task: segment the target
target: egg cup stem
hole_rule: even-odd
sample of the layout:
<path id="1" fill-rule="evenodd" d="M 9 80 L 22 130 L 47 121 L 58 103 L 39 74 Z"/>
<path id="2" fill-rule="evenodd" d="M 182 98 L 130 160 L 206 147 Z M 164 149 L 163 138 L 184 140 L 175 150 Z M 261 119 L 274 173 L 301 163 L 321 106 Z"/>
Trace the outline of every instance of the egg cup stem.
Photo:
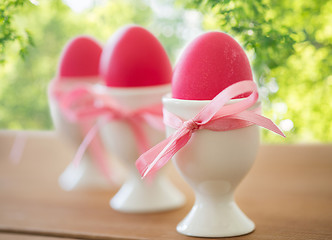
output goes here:
<path id="1" fill-rule="evenodd" d="M 193 207 L 189 213 L 177 226 L 177 231 L 182 234 L 191 236 L 202 237 L 228 237 L 242 235 L 252 232 L 255 228 L 255 224 L 242 212 L 233 199 L 233 194 L 226 194 L 222 196 L 215 197 L 211 196 L 196 194 L 196 200 Z"/>
<path id="2" fill-rule="evenodd" d="M 61 188 L 66 191 L 70 191 L 74 189 L 81 188 L 106 188 L 104 189 L 110 188 L 111 185 L 106 181 L 104 177 L 99 170 L 88 156 L 84 154 L 83 158 L 78 166 L 76 166 L 71 162 L 60 176 L 58 180 Z"/>
<path id="3" fill-rule="evenodd" d="M 142 180 L 136 169 L 132 169 L 129 174 L 128 178 L 117 193 L 110 201 L 110 206 L 114 209 L 122 212 L 135 213 L 142 213 L 149 212 L 164 211 L 172 209 L 177 208 L 183 205 L 185 200 L 184 196 L 175 187 L 170 181 L 166 175 L 162 172 L 158 173 L 158 175 L 153 177 L 153 179 L 146 179 Z"/>

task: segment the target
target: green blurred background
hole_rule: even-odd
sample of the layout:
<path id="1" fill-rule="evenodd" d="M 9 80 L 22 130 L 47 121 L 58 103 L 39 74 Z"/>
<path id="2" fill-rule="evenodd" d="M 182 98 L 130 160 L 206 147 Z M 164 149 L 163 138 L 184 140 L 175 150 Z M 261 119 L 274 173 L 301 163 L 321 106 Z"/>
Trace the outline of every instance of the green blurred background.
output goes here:
<path id="1" fill-rule="evenodd" d="M 247 0 L 243 1 L 229 0 L 218 1 L 213 0 L 64 0 L 1 0 L 0 8 L 0 129 L 53 129 L 49 113 L 46 92 L 49 81 L 55 76 L 59 57 L 63 47 L 70 39 L 79 34 L 91 35 L 103 43 L 120 27 L 126 24 L 134 23 L 145 27 L 158 37 L 168 52 L 173 65 L 182 48 L 197 35 L 209 30 L 217 30 L 226 32 L 234 36 L 244 47 L 250 59 L 260 91 L 264 106 L 264 114 L 277 123 L 284 131 L 288 138 L 284 139 L 266 131 L 261 132 L 265 143 L 332 142 L 332 6 L 332 1 L 308 0 L 289 1 L 285 0 Z"/>

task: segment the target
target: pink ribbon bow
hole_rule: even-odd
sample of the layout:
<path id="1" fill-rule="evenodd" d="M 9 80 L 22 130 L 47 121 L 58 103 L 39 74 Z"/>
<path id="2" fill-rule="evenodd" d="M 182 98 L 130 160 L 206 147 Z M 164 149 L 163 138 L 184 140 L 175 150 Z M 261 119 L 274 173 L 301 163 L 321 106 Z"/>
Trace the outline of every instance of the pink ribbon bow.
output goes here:
<path id="1" fill-rule="evenodd" d="M 101 142 L 101 140 L 97 133 L 98 129 L 93 118 L 89 119 L 76 117 L 67 109 L 63 109 L 63 105 L 69 104 L 67 101 L 70 96 L 77 91 L 71 89 L 75 89 L 82 85 L 88 88 L 89 85 L 82 83 L 77 83 L 74 85 L 69 85 L 65 83 L 59 81 L 56 79 L 50 84 L 50 93 L 57 101 L 62 112 L 69 121 L 78 123 L 82 134 L 85 137 L 82 143 L 79 147 L 73 161 L 77 166 L 87 149 L 96 165 L 100 171 L 107 179 L 112 180 L 111 174 L 108 166 L 107 159 L 107 154 Z"/>
<path id="2" fill-rule="evenodd" d="M 63 94 L 59 101 L 61 110 L 68 119 L 73 122 L 79 122 L 84 126 L 88 122 L 102 116 L 105 117 L 92 126 L 92 128 L 90 123 L 90 130 L 85 127 L 86 135 L 75 156 L 73 162 L 78 165 L 85 151 L 89 147 L 97 158 L 99 166 L 105 169 L 106 161 L 102 153 L 101 142 L 96 136 L 100 127 L 110 121 L 119 120 L 125 120 L 133 130 L 139 150 L 142 153 L 148 150 L 150 145 L 143 129 L 143 122 L 145 122 L 156 129 L 160 130 L 164 129 L 162 110 L 162 103 L 160 103 L 131 111 L 124 108 L 107 95 L 103 93 L 99 93 L 90 87 L 78 87 L 68 92 Z"/>
<path id="3" fill-rule="evenodd" d="M 173 134 L 140 156 L 136 162 L 136 166 L 143 178 L 147 176 L 150 173 L 156 171 L 166 164 L 173 156 L 177 152 L 186 145 L 194 132 L 201 129 L 207 129 L 213 131 L 226 131 L 246 127 L 255 124 L 265 128 L 285 137 L 281 130 L 269 119 L 264 117 L 259 114 L 260 109 L 258 108 L 248 110 L 258 101 L 258 93 L 256 85 L 253 81 L 247 80 L 235 83 L 222 91 L 193 118 L 187 121 L 184 121 L 177 116 L 165 110 L 164 111 L 164 123 L 176 129 L 177 129 Z M 252 93 L 247 97 L 235 103 L 226 105 L 229 100 L 244 93 Z"/>

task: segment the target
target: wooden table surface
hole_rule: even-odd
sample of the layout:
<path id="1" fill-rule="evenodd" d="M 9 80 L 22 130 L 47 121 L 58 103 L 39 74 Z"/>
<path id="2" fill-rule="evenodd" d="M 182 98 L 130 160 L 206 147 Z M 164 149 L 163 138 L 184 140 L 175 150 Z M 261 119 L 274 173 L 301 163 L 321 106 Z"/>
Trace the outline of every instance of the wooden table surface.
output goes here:
<path id="1" fill-rule="evenodd" d="M 58 177 L 72 158 L 73 152 L 58 139 L 53 132 L 26 132 L 27 140 L 21 161 L 15 164 L 9 160 L 9 152 L 15 138 L 16 132 L 8 131 L 0 131 L 0 239 L 48 239 L 151 239 L 156 240 L 175 239 L 199 239 L 181 235 L 176 232 L 175 228 L 177 224 L 190 210 L 194 201 L 193 193 L 183 181 L 171 166 L 170 173 L 173 180 L 187 196 L 187 202 L 185 206 L 177 210 L 152 214 L 127 214 L 116 212 L 109 207 L 109 200 L 118 188 L 102 189 L 87 189 L 65 192 L 59 188 L 57 181 Z M 309 239 L 313 240 L 332 239 L 332 145 L 263 145 L 260 149 L 255 165 L 238 188 L 236 194 L 236 200 L 240 207 L 256 224 L 256 230 L 251 234 L 234 238 L 240 240 Z"/>

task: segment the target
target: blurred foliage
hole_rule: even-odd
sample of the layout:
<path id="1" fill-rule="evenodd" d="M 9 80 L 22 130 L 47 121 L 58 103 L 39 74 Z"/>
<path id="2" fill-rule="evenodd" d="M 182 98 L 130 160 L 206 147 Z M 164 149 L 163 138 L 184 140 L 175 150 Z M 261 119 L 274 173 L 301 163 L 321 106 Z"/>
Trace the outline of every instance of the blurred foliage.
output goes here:
<path id="1" fill-rule="evenodd" d="M 38 6 L 31 3 L 38 1 L 16 0 L 2 0 L 0 4 L 0 51 L 1 59 L 6 61 L 0 67 L 0 128 L 19 129 L 51 129 L 52 125 L 49 115 L 46 91 L 48 83 L 55 75 L 59 57 L 63 47 L 69 39 L 80 34 L 89 34 L 104 43 L 114 31 L 126 24 L 133 23 L 146 27 L 156 35 L 165 47 L 172 61 L 176 59 L 180 48 L 201 31 L 196 21 L 202 20 L 204 30 L 215 30 L 227 32 L 236 38 L 247 51 L 254 70 L 256 80 L 260 86 L 260 93 L 264 106 L 264 114 L 272 119 L 284 129 L 288 138 L 283 139 L 267 131 L 263 131 L 263 142 L 285 142 L 332 141 L 332 113 L 331 109 L 332 97 L 332 1 L 314 0 L 287 1 L 283 0 L 247 0 L 243 1 L 227 0 L 159 0 L 155 1 L 141 0 L 117 0 L 107 1 L 102 5 L 97 5 L 82 12 L 74 12 L 60 0 L 40 0 Z M 19 53 L 27 53 L 23 60 Z"/>
<path id="2" fill-rule="evenodd" d="M 31 4 L 24 6 L 24 8 L 15 8 L 16 14 L 12 21 L 18 26 L 23 29 L 28 25 L 32 33 L 35 45 L 28 47 L 29 54 L 23 59 L 17 54 L 17 46 L 13 44 L 5 46 L 7 51 L 6 62 L 1 66 L 0 77 L 0 128 L 19 129 L 48 129 L 52 128 L 52 124 L 49 113 L 47 97 L 47 86 L 51 79 L 55 76 L 59 58 L 62 49 L 69 40 L 79 34 L 87 34 L 92 36 L 101 41 L 106 42 L 114 31 L 126 24 L 134 23 L 145 25 L 150 21 L 151 11 L 140 1 L 129 1 L 117 0 L 109 1 L 106 5 L 98 6 L 80 13 L 73 12 L 69 7 L 65 5 L 59 0 L 41 0 L 38 6 Z"/>
<path id="3" fill-rule="evenodd" d="M 33 40 L 30 33 L 27 29 L 20 29 L 13 21 L 13 17 L 17 12 L 21 8 L 30 3 L 29 1 L 21 0 L 2 0 L 0 3 L 0 60 L 0 64 L 3 64 L 5 62 L 6 46 L 9 44 L 14 42 L 19 44 L 19 53 L 23 58 L 26 54 L 28 45 L 33 45 Z"/>
<path id="4" fill-rule="evenodd" d="M 247 0 L 243 1 L 227 0 L 218 1 L 214 0 L 184 0 L 185 4 L 189 8 L 199 9 L 204 14 L 204 29 L 209 30 L 218 30 L 226 32 L 234 36 L 243 46 L 249 54 L 254 71 L 256 80 L 260 86 L 260 91 L 264 106 L 264 114 L 272 119 L 284 129 L 287 136 L 285 140 L 267 131 L 263 131 L 263 140 L 269 142 L 311 142 L 320 141 L 325 142 L 332 141 L 332 18 L 332 1 L 318 0 L 301 0 L 297 1 L 277 0 Z"/>

